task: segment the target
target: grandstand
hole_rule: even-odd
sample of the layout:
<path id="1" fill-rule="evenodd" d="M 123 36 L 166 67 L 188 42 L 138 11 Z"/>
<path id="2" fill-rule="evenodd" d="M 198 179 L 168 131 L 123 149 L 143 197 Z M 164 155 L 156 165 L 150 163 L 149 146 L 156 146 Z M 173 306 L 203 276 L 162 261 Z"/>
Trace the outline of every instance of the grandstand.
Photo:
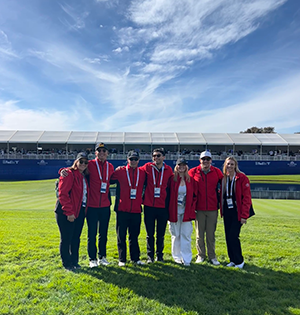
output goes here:
<path id="1" fill-rule="evenodd" d="M 151 156 L 152 149 L 156 147 L 164 147 L 168 153 L 167 158 L 171 160 L 176 159 L 178 155 L 185 155 L 188 160 L 198 160 L 200 152 L 206 149 L 210 150 L 214 160 L 223 160 L 229 155 L 234 155 L 240 160 L 285 160 L 296 161 L 300 160 L 300 134 L 277 134 L 211 133 L 173 133 L 119 132 L 89 132 L 67 131 L 30 131 L 8 130 L 0 130 L 0 158 L 5 159 L 73 159 L 77 152 L 84 150 L 93 153 L 95 144 L 99 142 L 104 142 L 110 150 L 110 159 L 126 159 L 126 151 L 133 149 L 139 149 L 142 159 L 148 160 Z"/>
<path id="2" fill-rule="evenodd" d="M 126 163 L 126 153 L 133 148 L 139 150 L 141 158 L 140 165 L 151 160 L 152 149 L 159 147 L 164 147 L 167 153 L 166 158 L 167 165 L 173 166 L 178 156 L 184 155 L 189 162 L 189 166 L 193 167 L 199 164 L 200 152 L 206 149 L 211 151 L 214 165 L 220 169 L 226 157 L 233 154 L 239 161 L 240 168 L 249 175 L 300 174 L 300 138 L 300 134 L 262 134 L 208 133 L 186 133 L 104 132 L 54 131 L 36 131 L 0 130 L 0 180 L 22 180 L 54 178 L 58 176 L 58 168 L 70 166 L 79 151 L 87 151 L 90 158 L 94 158 L 95 143 L 104 142 L 109 149 L 110 154 L 108 158 L 115 167 Z"/>

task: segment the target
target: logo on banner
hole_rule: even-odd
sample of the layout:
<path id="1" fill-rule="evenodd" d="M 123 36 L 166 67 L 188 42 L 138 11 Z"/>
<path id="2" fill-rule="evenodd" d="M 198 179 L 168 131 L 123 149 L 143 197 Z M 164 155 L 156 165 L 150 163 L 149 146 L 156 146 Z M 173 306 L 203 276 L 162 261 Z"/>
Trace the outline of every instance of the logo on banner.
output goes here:
<path id="1" fill-rule="evenodd" d="M 5 164 L 14 165 L 19 163 L 19 160 L 3 160 L 2 163 Z"/>
<path id="2" fill-rule="evenodd" d="M 67 160 L 66 162 L 65 160 L 66 165 L 72 165 L 73 162 L 71 160 Z"/>
<path id="3" fill-rule="evenodd" d="M 44 160 L 40 160 L 42 161 L 36 163 L 39 165 L 46 165 L 49 163 L 44 161 Z"/>
<path id="4" fill-rule="evenodd" d="M 272 163 L 270 162 L 255 162 L 255 165 L 262 166 L 268 166 Z"/>
<path id="5" fill-rule="evenodd" d="M 290 166 L 288 167 L 296 167 L 297 165 L 298 164 L 293 161 L 292 161 L 286 165 Z"/>

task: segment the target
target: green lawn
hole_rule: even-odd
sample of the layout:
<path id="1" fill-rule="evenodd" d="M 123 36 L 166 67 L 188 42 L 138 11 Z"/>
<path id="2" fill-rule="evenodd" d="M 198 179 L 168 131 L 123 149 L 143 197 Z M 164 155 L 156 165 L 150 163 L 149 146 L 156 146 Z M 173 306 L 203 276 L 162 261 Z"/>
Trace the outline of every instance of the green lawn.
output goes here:
<path id="1" fill-rule="evenodd" d="M 300 175 L 251 175 L 253 176 L 249 176 L 250 182 L 253 183 L 265 183 L 284 184 L 299 184 L 300 186 Z"/>
<path id="2" fill-rule="evenodd" d="M 117 252 L 115 226 L 115 214 L 112 213 L 109 232 L 108 259 L 113 263 L 108 266 L 89 270 L 86 246 L 86 225 L 83 230 L 80 262 L 84 268 L 78 272 L 66 272 L 61 266 L 58 247 L 59 243 L 59 234 L 53 211 L 55 201 L 54 180 L 30 182 L 0 182 L 0 298 L 0 314 L 144 314 L 296 314 L 300 314 L 300 200 L 254 200 L 255 216 L 242 228 L 241 239 L 246 264 L 244 270 L 223 267 L 228 262 L 227 258 L 222 220 L 219 219 L 216 235 L 216 251 L 222 266 L 216 268 L 207 262 L 201 265 L 192 264 L 189 268 L 173 263 L 170 253 L 170 235 L 166 233 L 165 264 L 158 263 L 142 266 L 134 266 L 130 264 L 125 268 L 119 268 Z M 141 258 L 146 261 L 145 229 L 143 224 L 140 238 Z M 193 235 L 193 254 L 196 255 Z"/>

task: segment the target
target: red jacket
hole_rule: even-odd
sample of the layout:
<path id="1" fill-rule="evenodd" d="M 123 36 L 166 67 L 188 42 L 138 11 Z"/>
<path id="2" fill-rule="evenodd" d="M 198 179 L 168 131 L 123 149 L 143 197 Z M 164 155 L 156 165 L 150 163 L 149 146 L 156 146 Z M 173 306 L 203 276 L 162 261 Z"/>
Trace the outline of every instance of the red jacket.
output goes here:
<path id="1" fill-rule="evenodd" d="M 86 207 L 88 206 L 89 196 L 89 190 L 87 181 L 81 173 L 77 170 L 73 170 L 65 169 L 69 174 L 65 177 L 60 176 L 58 190 L 58 195 L 59 201 L 62 207 L 63 212 L 66 216 L 73 215 L 77 218 L 80 212 L 83 196 L 83 180 L 85 180 L 87 189 L 87 202 Z"/>
<path id="2" fill-rule="evenodd" d="M 239 220 L 240 222 L 241 218 L 247 219 L 249 216 L 250 208 L 252 203 L 251 196 L 250 183 L 248 178 L 245 174 L 241 173 L 237 173 L 235 177 L 234 188 L 233 190 L 235 194 L 236 203 L 238 215 L 238 222 Z M 223 200 L 224 202 L 223 194 L 226 190 L 226 178 L 224 177 L 222 181 L 221 190 L 221 202 L 220 213 L 222 218 L 223 212 L 222 214 Z"/>
<path id="3" fill-rule="evenodd" d="M 119 211 L 135 213 L 141 213 L 142 196 L 146 175 L 144 170 L 140 168 L 134 169 L 128 165 L 121 167 L 114 172 L 111 178 L 111 182 L 116 182 L 118 183 L 117 187 L 115 207 L 115 211 Z M 136 199 L 131 199 L 130 196 L 131 189 L 137 189 L 136 195 Z M 128 166 L 128 173 L 130 178 L 131 186 L 130 188 L 129 184 L 126 169 Z M 138 185 L 136 188 L 137 177 L 138 169 L 139 169 L 139 178 Z"/>
<path id="4" fill-rule="evenodd" d="M 222 172 L 218 168 L 211 166 L 209 171 L 206 175 L 201 169 L 201 165 L 197 166 L 189 171 L 189 175 L 195 180 L 198 188 L 197 198 L 196 211 L 209 211 L 218 210 L 218 183 L 222 181 L 223 176 Z"/>
<path id="5" fill-rule="evenodd" d="M 170 184 L 170 180 L 173 175 L 173 172 L 171 167 L 165 164 L 164 165 L 164 171 L 162 183 L 161 187 L 160 182 L 162 173 L 162 169 L 159 171 L 154 165 L 156 164 L 149 162 L 141 167 L 146 173 L 146 187 L 144 197 L 143 204 L 147 206 L 159 208 L 165 208 L 166 206 L 167 191 Z M 154 187 L 160 187 L 160 198 L 154 198 Z M 153 173 L 154 171 L 155 185 L 153 179 Z"/>
<path id="6" fill-rule="evenodd" d="M 89 206 L 96 208 L 109 207 L 111 204 L 109 196 L 109 189 L 110 179 L 114 171 L 114 168 L 112 164 L 106 161 L 104 163 L 97 159 L 102 178 L 102 181 L 101 181 L 95 159 L 89 161 L 88 167 L 89 173 L 90 195 Z M 107 186 L 106 193 L 100 193 L 101 187 L 101 182 L 106 182 Z M 108 179 L 106 179 L 107 171 L 108 166 Z"/>
<path id="7" fill-rule="evenodd" d="M 197 187 L 195 182 L 192 177 L 191 179 L 190 177 L 190 182 L 186 181 L 185 180 L 187 192 L 186 193 L 186 199 L 185 210 L 183 218 L 183 222 L 194 220 L 196 216 L 195 208 L 197 200 Z M 178 191 L 180 183 L 180 179 L 179 176 L 176 183 L 173 179 L 172 179 L 170 187 L 170 192 L 169 215 L 169 221 L 172 222 L 177 222 L 178 218 L 178 207 L 177 203 L 178 197 Z"/>

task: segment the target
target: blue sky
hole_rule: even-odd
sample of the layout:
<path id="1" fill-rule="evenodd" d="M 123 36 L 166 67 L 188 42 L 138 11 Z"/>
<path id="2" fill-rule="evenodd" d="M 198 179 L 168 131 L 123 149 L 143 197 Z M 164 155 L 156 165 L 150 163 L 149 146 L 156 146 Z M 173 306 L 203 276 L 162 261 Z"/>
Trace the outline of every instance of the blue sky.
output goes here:
<path id="1" fill-rule="evenodd" d="M 37 0 L 0 0 L 0 129 L 41 130 L 164 132 L 239 132 L 253 126 L 273 126 L 278 133 L 300 132 L 300 0 L 141 0 L 79 0 L 75 1 Z"/>

